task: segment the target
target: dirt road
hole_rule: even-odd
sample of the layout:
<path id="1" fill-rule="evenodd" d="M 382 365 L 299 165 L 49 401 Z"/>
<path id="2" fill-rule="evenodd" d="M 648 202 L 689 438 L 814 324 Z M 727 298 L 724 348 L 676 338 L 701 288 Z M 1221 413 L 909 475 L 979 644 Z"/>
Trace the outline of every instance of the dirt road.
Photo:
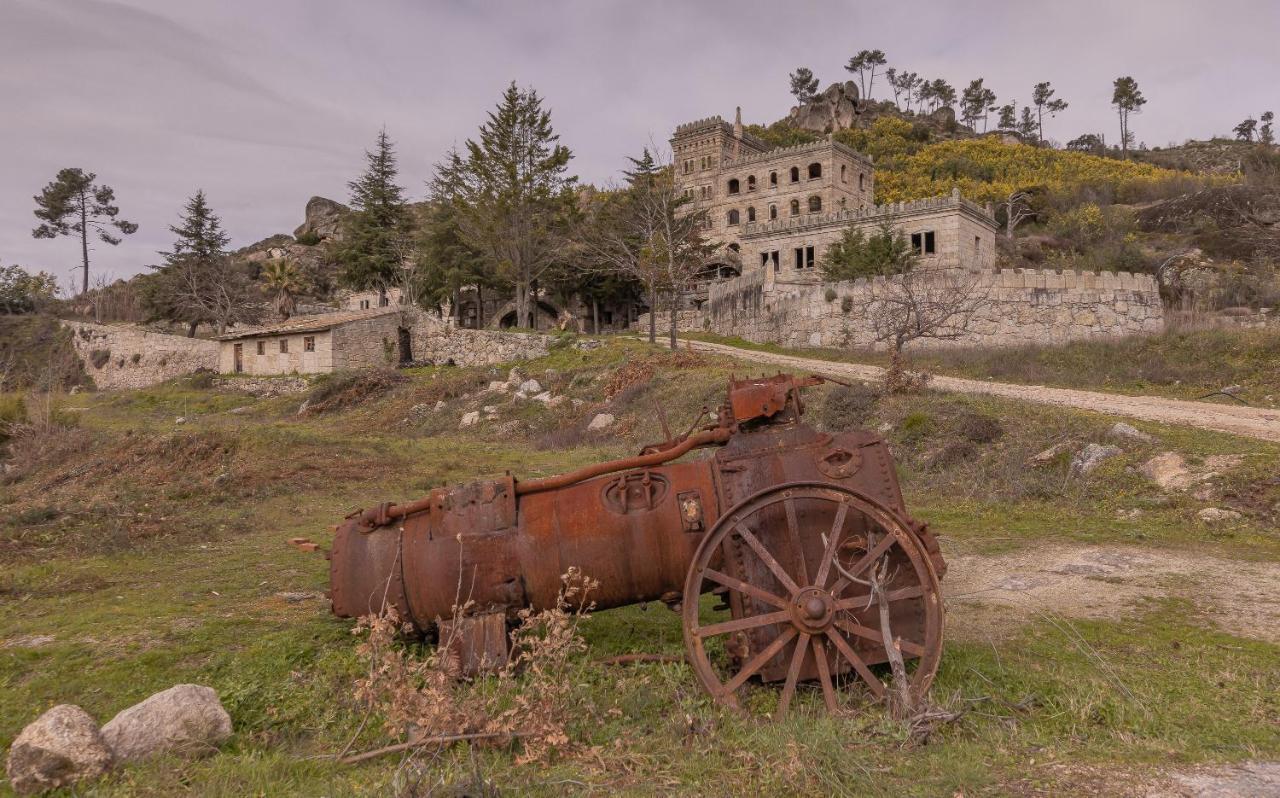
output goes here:
<path id="1" fill-rule="evenodd" d="M 1266 409 L 1145 396 L 1132 396 L 1090 391 L 993 382 L 935 375 L 930 382 L 931 387 L 952 392 L 991 395 L 1020 400 L 1074 408 L 1162 423 L 1197 427 L 1280 443 L 1280 410 Z M 682 339 L 682 343 L 694 350 L 720 354 L 797 371 L 829 376 L 839 379 L 876 380 L 884 373 L 880 367 L 777 354 L 712 343 Z"/>

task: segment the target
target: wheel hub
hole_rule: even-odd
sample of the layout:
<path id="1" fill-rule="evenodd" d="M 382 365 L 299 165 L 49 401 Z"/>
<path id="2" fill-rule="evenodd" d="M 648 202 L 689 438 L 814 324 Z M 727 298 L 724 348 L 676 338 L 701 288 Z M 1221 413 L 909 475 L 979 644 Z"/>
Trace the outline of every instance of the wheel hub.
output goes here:
<path id="1" fill-rule="evenodd" d="M 835 611 L 835 599 L 830 593 L 816 586 L 810 586 L 799 591 L 791 602 L 791 613 L 794 624 L 799 628 L 810 633 L 820 633 L 831 625 Z"/>

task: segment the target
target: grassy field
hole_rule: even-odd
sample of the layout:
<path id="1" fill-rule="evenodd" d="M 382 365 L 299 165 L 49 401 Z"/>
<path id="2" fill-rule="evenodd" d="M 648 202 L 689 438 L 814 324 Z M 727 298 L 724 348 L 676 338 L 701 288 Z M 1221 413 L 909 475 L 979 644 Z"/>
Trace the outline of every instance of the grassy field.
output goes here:
<path id="1" fill-rule="evenodd" d="M 1004 382 L 1096 390 L 1134 395 L 1148 395 L 1236 403 L 1228 397 L 1212 394 L 1228 386 L 1239 386 L 1235 395 L 1254 407 L 1280 407 L 1280 331 L 1272 329 L 1249 330 L 1190 330 L 1109 340 L 1081 341 L 1055 346 L 959 349 L 944 351 L 911 353 L 910 367 L 936 374 Z M 797 350 L 704 333 L 692 333 L 685 337 L 753 349 L 847 362 L 887 365 L 889 359 L 884 352 L 822 348 Z"/>
<path id="2" fill-rule="evenodd" d="M 1089 790 L 1120 795 L 1173 767 L 1280 756 L 1280 648 L 1274 628 L 1247 635 L 1217 624 L 1211 595 L 1172 584 L 1101 617 L 1051 606 L 1018 613 L 971 601 L 951 607 L 946 649 L 932 699 L 959 716 L 922 734 L 866 705 L 830 719 L 809 690 L 785 723 L 750 723 L 715 706 L 683 664 L 601 665 L 597 660 L 618 653 L 682 653 L 679 617 L 659 604 L 597 613 L 581 623 L 588 649 L 570 662 L 568 742 L 550 759 L 524 763 L 519 746 L 458 746 L 429 755 L 339 766 L 331 755 L 393 743 L 377 718 L 367 723 L 352 684 L 364 672 L 350 624 L 327 613 L 327 563 L 284 545 L 294 535 L 328 542 L 328 527 L 355 507 L 418 496 L 430 487 L 510 470 L 521 476 L 545 475 L 628 452 L 662 437 L 655 406 L 678 428 L 722 398 L 726 376 L 744 365 L 688 353 L 664 354 L 629 341 L 594 350 L 563 349 L 523 367 L 556 394 L 579 400 L 554 409 L 481 393 L 497 369 L 418 369 L 394 378 L 331 380 L 312 394 L 326 412 L 298 414 L 303 395 L 262 398 L 180 381 L 140 392 L 65 396 L 53 414 L 61 424 L 14 435 L 0 501 L 0 747 L 52 703 L 79 703 L 103 723 L 122 708 L 180 681 L 217 688 L 237 731 L 222 753 L 190 764 L 165 759 L 122 770 L 93 788 L 105 795 L 247 795 L 483 794 L 481 783 L 507 794 L 770 795 L 1055 795 Z M 900 461 L 909 506 L 941 534 L 946 553 L 996 557 L 1052 547 L 1114 546 L 1150 557 L 1207 558 L 1257 567 L 1279 562 L 1280 447 L 1203 432 L 1141 425 L 1153 442 L 1117 441 L 1124 452 L 1085 477 L 1070 474 L 1069 452 L 1033 469 L 1027 458 L 1058 442 L 1104 442 L 1112 419 L 979 398 L 932 394 L 884 398 L 867 389 L 821 388 L 809 396 L 813 419 L 826 429 L 860 424 L 883 429 Z M 1243 455 L 1200 492 L 1165 493 L 1133 471 L 1153 453 L 1181 451 L 1194 466 L 1215 455 Z M 1209 503 L 1241 512 L 1237 522 L 1207 527 L 1195 514 Z M 461 413 L 494 405 L 497 418 L 460 432 Z M 602 410 L 619 417 L 610 433 L 588 433 L 585 423 Z"/>

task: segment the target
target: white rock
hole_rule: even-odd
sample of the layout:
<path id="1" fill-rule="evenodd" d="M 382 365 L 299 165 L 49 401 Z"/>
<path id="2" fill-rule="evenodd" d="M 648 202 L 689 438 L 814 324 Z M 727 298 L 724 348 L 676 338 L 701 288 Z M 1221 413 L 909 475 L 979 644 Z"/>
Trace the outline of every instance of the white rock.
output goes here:
<path id="1" fill-rule="evenodd" d="M 215 691 L 209 687 L 191 684 L 180 684 L 153 695 L 141 702 L 120 712 L 101 729 L 102 736 L 120 762 L 139 761 L 160 753 L 174 753 L 192 756 L 211 753 L 232 735 L 231 718 L 221 704 Z"/>
<path id="2" fill-rule="evenodd" d="M 1050 462 L 1064 452 L 1069 450 L 1073 445 L 1071 441 L 1061 441 L 1029 458 L 1028 462 L 1033 465 L 1044 465 Z"/>
<path id="3" fill-rule="evenodd" d="M 460 427 L 469 427 L 478 423 L 480 415 L 479 411 L 470 411 L 462 415 L 460 422 Z"/>
<path id="4" fill-rule="evenodd" d="M 1072 459 L 1071 472 L 1083 475 L 1089 474 L 1105 460 L 1123 453 L 1120 447 L 1090 443 Z"/>
<path id="5" fill-rule="evenodd" d="M 20 794 L 30 794 L 71 785 L 83 779 L 97 778 L 109 770 L 114 762 L 114 756 L 93 718 L 77 705 L 64 704 L 53 707 L 23 729 L 10 746 L 7 761 L 7 773 L 14 791 Z"/>
<path id="6" fill-rule="evenodd" d="M 240 406 L 232 409 L 227 412 L 231 414 L 242 414 L 248 412 L 252 407 L 247 405 L 245 406 Z"/>
<path id="7" fill-rule="evenodd" d="M 310 404 L 309 398 L 302 402 L 299 406 L 296 412 L 297 415 L 302 415 L 306 413 L 309 408 Z"/>
<path id="8" fill-rule="evenodd" d="M 487 415 L 494 415 L 498 412 L 498 407 L 493 405 L 488 406 L 483 406 L 483 412 Z"/>
<path id="9" fill-rule="evenodd" d="M 1240 513 L 1234 510 L 1209 507 L 1199 511 L 1198 518 L 1203 522 L 1212 524 L 1235 521 L 1242 517 Z"/>
<path id="10" fill-rule="evenodd" d="M 446 405 L 445 400 L 438 400 L 434 406 L 434 411 L 438 412 L 443 409 Z"/>
<path id="11" fill-rule="evenodd" d="M 587 429 L 593 431 L 597 431 L 606 429 L 612 425 L 616 419 L 612 414 L 604 413 L 596 415 L 588 425 Z"/>
<path id="12" fill-rule="evenodd" d="M 491 381 L 487 389 L 492 392 L 505 393 L 510 389 L 509 383 L 502 381 Z"/>
<path id="13" fill-rule="evenodd" d="M 1195 482 L 1195 477 L 1180 454 L 1170 451 L 1166 451 L 1151 458 L 1140 466 L 1138 471 L 1165 490 L 1183 490 Z"/>
<path id="14" fill-rule="evenodd" d="M 531 397 L 534 400 L 548 405 L 552 399 L 552 395 L 550 391 L 544 391 Z"/>
<path id="15" fill-rule="evenodd" d="M 540 393 L 543 389 L 540 383 L 535 379 L 531 378 L 521 383 L 518 387 L 519 392 L 529 395 Z"/>
<path id="16" fill-rule="evenodd" d="M 1141 431 L 1129 424 L 1122 422 L 1116 422 L 1110 429 L 1108 433 L 1111 437 L 1125 438 L 1143 442 L 1150 442 L 1154 440 L 1153 436 Z"/>
<path id="17" fill-rule="evenodd" d="M 188 420 L 184 417 L 180 416 L 175 418 L 174 423 L 177 424 L 183 424 Z"/>

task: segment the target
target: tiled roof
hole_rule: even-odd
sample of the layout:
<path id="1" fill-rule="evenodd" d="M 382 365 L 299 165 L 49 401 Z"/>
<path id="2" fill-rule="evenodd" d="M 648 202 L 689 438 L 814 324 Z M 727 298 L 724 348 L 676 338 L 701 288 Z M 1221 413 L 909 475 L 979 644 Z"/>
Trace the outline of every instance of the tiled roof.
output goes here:
<path id="1" fill-rule="evenodd" d="M 392 306 L 353 311 L 347 311 L 318 315 L 297 317 L 275 324 L 238 330 L 218 337 L 215 340 L 231 340 L 257 337 L 321 331 L 352 322 L 388 314 L 401 312 L 402 308 L 396 304 Z"/>

